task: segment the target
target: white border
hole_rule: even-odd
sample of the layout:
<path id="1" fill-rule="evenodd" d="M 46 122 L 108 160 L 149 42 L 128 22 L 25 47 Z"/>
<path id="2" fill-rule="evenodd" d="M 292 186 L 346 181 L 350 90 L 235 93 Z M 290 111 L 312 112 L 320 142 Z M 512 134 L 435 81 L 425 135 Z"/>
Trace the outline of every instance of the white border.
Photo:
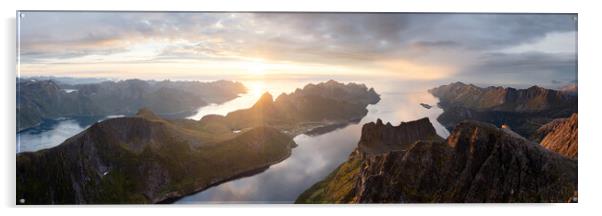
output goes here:
<path id="1" fill-rule="evenodd" d="M 2 40 L 4 51 L 0 53 L 3 66 L 1 89 L 2 89 L 2 122 L 0 130 L 5 141 L 0 143 L 3 148 L 0 200 L 3 215 L 45 215 L 49 213 L 68 215 L 104 215 L 110 214 L 123 215 L 173 215 L 182 214 L 199 215 L 210 214 L 215 215 L 255 213 L 273 215 L 346 215 L 351 214 L 364 215 L 387 214 L 437 214 L 448 215 L 452 213 L 465 215 L 470 214 L 503 215 L 513 214 L 524 215 L 571 215 L 600 211 L 601 184 L 600 173 L 602 137 L 595 135 L 600 126 L 600 115 L 596 112 L 600 104 L 601 85 L 599 59 L 600 24 L 595 22 L 602 19 L 594 1 L 560 1 L 556 0 L 536 1 L 515 0 L 495 1 L 462 0 L 450 1 L 394 1 L 374 0 L 351 3 L 347 0 L 328 1 L 324 0 L 302 0 L 287 2 L 281 0 L 235 1 L 198 0 L 194 1 L 168 0 L 158 2 L 113 0 L 77 1 L 60 0 L 46 1 L 21 0 L 2 3 Z M 380 205 L 330 206 L 256 205 L 200 205 L 178 206 L 88 206 L 66 207 L 57 206 L 45 207 L 15 207 L 15 161 L 15 55 L 15 22 L 16 10 L 153 10 L 238 11 L 326 11 L 427 12 L 534 12 L 579 13 L 579 73 L 579 138 L 581 153 L 579 159 L 579 204 L 506 204 L 486 205 L 482 204 L 458 205 Z"/>

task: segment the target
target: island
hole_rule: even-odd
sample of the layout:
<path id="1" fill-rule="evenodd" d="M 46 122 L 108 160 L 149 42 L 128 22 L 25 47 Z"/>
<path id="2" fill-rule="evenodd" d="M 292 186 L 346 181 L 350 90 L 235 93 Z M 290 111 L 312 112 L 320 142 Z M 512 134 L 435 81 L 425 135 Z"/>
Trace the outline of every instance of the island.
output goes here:
<path id="1" fill-rule="evenodd" d="M 260 172 L 290 156 L 292 148 L 296 146 L 292 138 L 298 134 L 313 131 L 317 128 L 337 128 L 332 126 L 354 122 L 367 114 L 366 106 L 377 102 L 381 99 L 376 92 L 362 84 L 344 84 L 332 81 L 315 84 L 310 84 L 290 94 L 282 94 L 275 101 L 267 92 L 251 108 L 230 112 L 226 116 L 208 115 L 198 121 L 187 119 L 165 119 L 146 108 L 139 110 L 135 116 L 110 119 L 97 123 L 55 147 L 35 152 L 17 153 L 17 195 L 18 204 L 77 204 L 156 203 L 171 202 L 183 196 L 204 190 L 219 183 Z"/>

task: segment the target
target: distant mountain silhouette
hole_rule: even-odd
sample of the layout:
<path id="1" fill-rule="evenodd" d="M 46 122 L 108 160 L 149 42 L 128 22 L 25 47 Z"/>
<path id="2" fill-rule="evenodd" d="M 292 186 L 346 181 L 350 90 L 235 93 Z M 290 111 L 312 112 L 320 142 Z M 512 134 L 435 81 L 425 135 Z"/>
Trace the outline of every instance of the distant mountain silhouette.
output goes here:
<path id="1" fill-rule="evenodd" d="M 98 83 L 73 85 L 65 84 L 60 84 L 52 80 L 37 80 L 19 79 L 17 86 L 17 131 L 39 124 L 45 118 L 84 116 L 129 115 L 133 114 L 142 107 L 147 107 L 158 113 L 163 114 L 191 113 L 200 107 L 212 103 L 220 103 L 235 98 L 241 93 L 247 91 L 241 83 L 226 81 L 218 81 L 209 83 L 180 81 L 156 81 L 128 80 L 115 82 L 109 81 Z"/>

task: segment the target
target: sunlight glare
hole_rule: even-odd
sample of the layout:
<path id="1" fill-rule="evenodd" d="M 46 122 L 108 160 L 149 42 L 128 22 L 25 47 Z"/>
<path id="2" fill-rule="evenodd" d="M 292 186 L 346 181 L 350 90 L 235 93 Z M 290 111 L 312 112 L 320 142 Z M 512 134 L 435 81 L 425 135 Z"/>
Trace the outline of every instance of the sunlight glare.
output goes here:
<path id="1" fill-rule="evenodd" d="M 252 74 L 253 75 L 261 76 L 266 74 L 267 66 L 262 60 L 255 60 L 251 62 L 250 61 L 247 67 L 248 72 Z"/>

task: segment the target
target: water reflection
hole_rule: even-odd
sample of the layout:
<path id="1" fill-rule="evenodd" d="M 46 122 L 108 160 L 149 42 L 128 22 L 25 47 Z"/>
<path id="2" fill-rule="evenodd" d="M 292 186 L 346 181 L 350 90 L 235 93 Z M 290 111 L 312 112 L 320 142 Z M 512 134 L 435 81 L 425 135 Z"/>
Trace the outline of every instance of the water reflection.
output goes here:
<path id="1" fill-rule="evenodd" d="M 196 113 L 188 118 L 190 119 L 199 120 L 205 115 L 214 114 L 225 115 L 230 112 L 240 109 L 250 108 L 265 92 L 269 92 L 275 99 L 279 94 L 293 92 L 297 88 L 301 88 L 309 82 L 305 81 L 273 81 L 256 80 L 252 81 L 245 81 L 243 82 L 247 89 L 247 93 L 241 94 L 239 97 L 222 104 L 212 104 L 199 108 Z"/>
<path id="2" fill-rule="evenodd" d="M 205 191 L 182 198 L 176 203 L 204 203 L 208 202 L 229 203 L 292 203 L 300 193 L 316 182 L 322 179 L 341 163 L 345 161 L 350 153 L 357 145 L 360 135 L 362 125 L 380 118 L 384 121 L 397 125 L 402 121 L 410 121 L 425 117 L 429 117 L 439 135 L 447 137 L 449 132 L 435 120 L 443 111 L 436 106 L 437 99 L 427 93 L 426 89 L 436 85 L 432 83 L 402 82 L 394 80 L 385 81 L 379 80 L 355 80 L 355 82 L 364 83 L 368 86 L 373 87 L 381 96 L 381 100 L 378 104 L 368 106 L 369 113 L 358 124 L 352 124 L 325 134 L 315 136 L 301 135 L 294 138 L 298 146 L 293 151 L 291 157 L 282 162 L 272 166 L 263 173 L 220 184 Z M 61 143 L 66 139 L 80 132 L 95 122 L 115 116 L 108 117 L 49 120 L 36 127 L 17 133 L 18 152 L 33 151 L 52 147 Z M 251 107 L 264 92 L 270 92 L 275 98 L 282 93 L 289 93 L 309 83 L 317 83 L 326 80 L 301 80 L 297 81 L 242 81 L 249 88 L 248 92 L 235 99 L 222 104 L 215 104 L 199 108 L 197 113 L 187 118 L 198 120 L 209 114 L 219 114 L 223 115 L 236 110 Z M 434 108 L 428 109 L 422 107 L 420 103 L 431 104 Z M 353 80 L 344 80 L 348 82 Z"/>
<path id="3" fill-rule="evenodd" d="M 381 94 L 381 101 L 377 104 L 368 106 L 369 114 L 358 124 L 354 124 L 332 132 L 317 136 L 300 135 L 294 138 L 299 147 L 293 149 L 292 156 L 284 161 L 273 166 L 264 172 L 256 175 L 224 183 L 195 194 L 180 199 L 175 203 L 292 203 L 298 195 L 315 183 L 321 180 L 346 159 L 356 146 L 361 134 L 361 124 L 374 121 L 379 118 L 386 122 L 396 125 L 403 121 L 409 121 L 424 117 L 429 117 L 439 135 L 446 137 L 450 134 L 443 126 L 436 121 L 436 117 L 443 111 L 434 105 L 431 109 L 424 109 L 419 103 L 425 103 L 435 105 L 438 100 L 424 90 L 416 92 L 408 92 L 400 91 L 386 91 Z"/>

